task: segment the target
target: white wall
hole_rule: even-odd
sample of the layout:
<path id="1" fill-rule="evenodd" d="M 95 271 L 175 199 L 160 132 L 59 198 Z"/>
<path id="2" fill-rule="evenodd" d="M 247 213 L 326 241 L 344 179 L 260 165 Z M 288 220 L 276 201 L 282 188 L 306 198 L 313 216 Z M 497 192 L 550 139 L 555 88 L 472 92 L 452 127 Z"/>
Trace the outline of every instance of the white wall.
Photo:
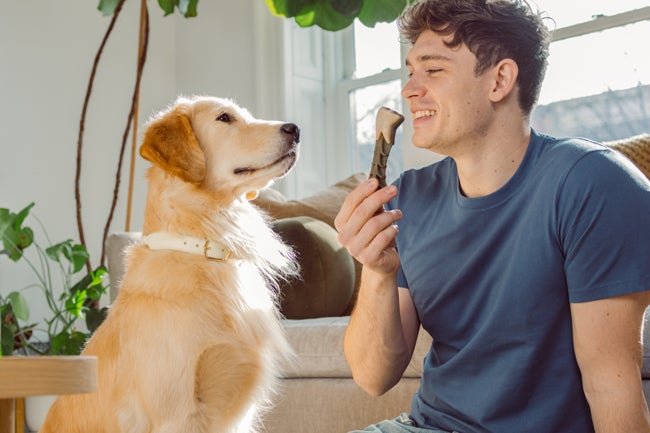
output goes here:
<path id="1" fill-rule="evenodd" d="M 79 238 L 76 224 L 74 190 L 75 160 L 79 122 L 83 100 L 94 56 L 110 20 L 95 10 L 99 0 L 44 1 L 40 0 L 0 0 L 0 206 L 16 212 L 33 200 L 37 206 L 31 211 L 43 221 L 53 242 Z M 178 14 L 164 18 L 156 1 L 148 1 L 151 21 L 148 58 L 143 79 L 140 108 L 140 123 L 145 122 L 151 113 L 166 106 L 178 94 L 202 93 L 233 97 L 255 114 L 258 97 L 256 90 L 257 68 L 264 68 L 255 54 L 254 17 L 267 16 L 259 10 L 261 0 L 231 1 L 205 1 L 199 2 L 199 17 L 186 20 Z M 140 1 L 127 1 L 101 60 L 85 127 L 81 189 L 85 235 L 93 266 L 98 266 L 103 232 L 112 196 L 117 159 L 133 90 Z M 24 265 L 14 263 L 0 255 L 0 294 L 28 285 L 34 278 Z M 146 163 L 138 155 L 136 167 L 132 231 L 141 228 L 146 185 L 144 178 Z M 126 189 L 129 165 L 127 148 L 118 205 L 110 231 L 123 231 L 125 222 Z M 44 305 L 31 313 L 37 320 L 45 309 Z M 32 298 L 36 293 L 29 290 L 26 295 Z"/>

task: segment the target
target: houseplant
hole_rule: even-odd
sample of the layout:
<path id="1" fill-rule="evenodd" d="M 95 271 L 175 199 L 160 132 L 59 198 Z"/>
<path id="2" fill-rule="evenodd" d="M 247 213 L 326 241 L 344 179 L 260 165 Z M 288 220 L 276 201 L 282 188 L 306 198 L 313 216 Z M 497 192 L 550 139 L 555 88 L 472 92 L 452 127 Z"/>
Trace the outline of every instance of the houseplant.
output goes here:
<path id="1" fill-rule="evenodd" d="M 0 256 L 29 267 L 35 276 L 35 281 L 21 288 L 0 296 L 0 354 L 76 355 L 80 353 L 90 335 L 102 322 L 108 309 L 99 307 L 98 303 L 102 295 L 106 293 L 106 270 L 101 266 L 87 273 L 81 272 L 89 257 L 85 247 L 70 240 L 52 244 L 43 224 L 34 216 L 49 246 L 43 247 L 36 239 L 33 228 L 25 225 L 25 221 L 35 204 L 31 203 L 16 214 L 5 208 L 0 208 Z M 36 290 L 41 293 L 51 314 L 40 323 L 29 323 L 30 305 L 23 292 Z M 78 319 L 85 319 L 85 331 L 78 327 Z M 32 300 L 38 299 L 31 295 Z"/>
<path id="2" fill-rule="evenodd" d="M 356 17 L 366 27 L 373 27 L 379 22 L 391 22 L 398 17 L 408 4 L 413 3 L 414 0 L 265 0 L 266 4 L 270 11 L 276 15 L 294 19 L 299 26 L 306 27 L 315 25 L 329 31 L 338 31 L 351 25 Z"/>

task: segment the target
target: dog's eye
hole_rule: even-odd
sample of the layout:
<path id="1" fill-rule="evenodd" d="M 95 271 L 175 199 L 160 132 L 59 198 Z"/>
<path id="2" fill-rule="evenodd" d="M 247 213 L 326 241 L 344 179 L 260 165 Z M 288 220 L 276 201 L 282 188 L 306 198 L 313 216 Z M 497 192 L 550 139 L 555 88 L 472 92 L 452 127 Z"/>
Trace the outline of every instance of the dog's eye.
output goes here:
<path id="1" fill-rule="evenodd" d="M 219 115 L 216 120 L 227 123 L 230 123 L 232 120 L 231 116 L 227 113 L 223 113 Z"/>

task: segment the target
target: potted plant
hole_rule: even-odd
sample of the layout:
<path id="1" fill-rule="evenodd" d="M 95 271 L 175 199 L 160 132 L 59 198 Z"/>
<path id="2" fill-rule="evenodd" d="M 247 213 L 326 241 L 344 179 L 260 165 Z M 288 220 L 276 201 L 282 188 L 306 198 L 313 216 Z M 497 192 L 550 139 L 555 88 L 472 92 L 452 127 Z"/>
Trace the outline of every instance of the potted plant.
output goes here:
<path id="1" fill-rule="evenodd" d="M 35 238 L 32 228 L 23 224 L 34 204 L 33 202 L 16 214 L 5 208 L 0 208 L 0 256 L 6 256 L 9 260 L 26 265 L 34 272 L 35 280 L 21 288 L 0 294 L 0 355 L 79 355 L 87 340 L 104 319 L 108 309 L 99 307 L 99 300 L 106 292 L 106 271 L 102 266 L 90 272 L 82 272 L 89 257 L 85 247 L 70 240 L 52 244 L 42 223 L 34 216 L 49 246 L 44 248 Z M 56 396 L 33 396 L 25 398 L 25 420 L 29 431 L 37 431 Z M 50 315 L 44 318 L 42 323 L 30 323 L 30 303 L 28 299 L 35 300 L 34 295 L 27 297 L 23 294 L 28 291 L 35 291 L 43 297 L 49 309 Z M 78 320 L 85 318 L 86 331 L 78 327 Z"/>
<path id="2" fill-rule="evenodd" d="M 85 248 L 69 239 L 58 243 L 51 242 L 43 225 L 36 218 L 49 246 L 43 247 L 35 238 L 33 229 L 23 224 L 34 204 L 33 202 L 16 214 L 5 208 L 0 208 L 0 256 L 6 256 L 9 260 L 26 265 L 34 272 L 35 280 L 22 287 L 0 294 L 0 355 L 79 355 L 86 341 L 103 320 L 108 309 L 99 307 L 99 300 L 106 292 L 106 270 L 101 266 L 89 272 L 82 272 L 89 256 Z M 24 295 L 26 291 L 40 292 L 51 314 L 40 323 L 30 323 L 30 304 Z M 79 328 L 79 319 L 85 319 L 86 330 Z"/>

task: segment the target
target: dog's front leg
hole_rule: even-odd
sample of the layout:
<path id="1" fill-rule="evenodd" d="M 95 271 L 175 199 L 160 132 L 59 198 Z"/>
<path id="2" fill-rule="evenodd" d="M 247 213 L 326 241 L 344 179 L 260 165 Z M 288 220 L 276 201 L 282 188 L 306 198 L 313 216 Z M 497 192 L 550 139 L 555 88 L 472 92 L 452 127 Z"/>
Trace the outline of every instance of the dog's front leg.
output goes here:
<path id="1" fill-rule="evenodd" d="M 233 431 L 246 417 L 256 399 L 255 391 L 259 384 L 262 375 L 261 360 L 258 352 L 239 343 L 222 343 L 210 347 L 201 353 L 197 363 L 196 372 L 195 397 L 199 408 L 199 412 L 209 427 L 206 432 L 217 433 Z"/>

